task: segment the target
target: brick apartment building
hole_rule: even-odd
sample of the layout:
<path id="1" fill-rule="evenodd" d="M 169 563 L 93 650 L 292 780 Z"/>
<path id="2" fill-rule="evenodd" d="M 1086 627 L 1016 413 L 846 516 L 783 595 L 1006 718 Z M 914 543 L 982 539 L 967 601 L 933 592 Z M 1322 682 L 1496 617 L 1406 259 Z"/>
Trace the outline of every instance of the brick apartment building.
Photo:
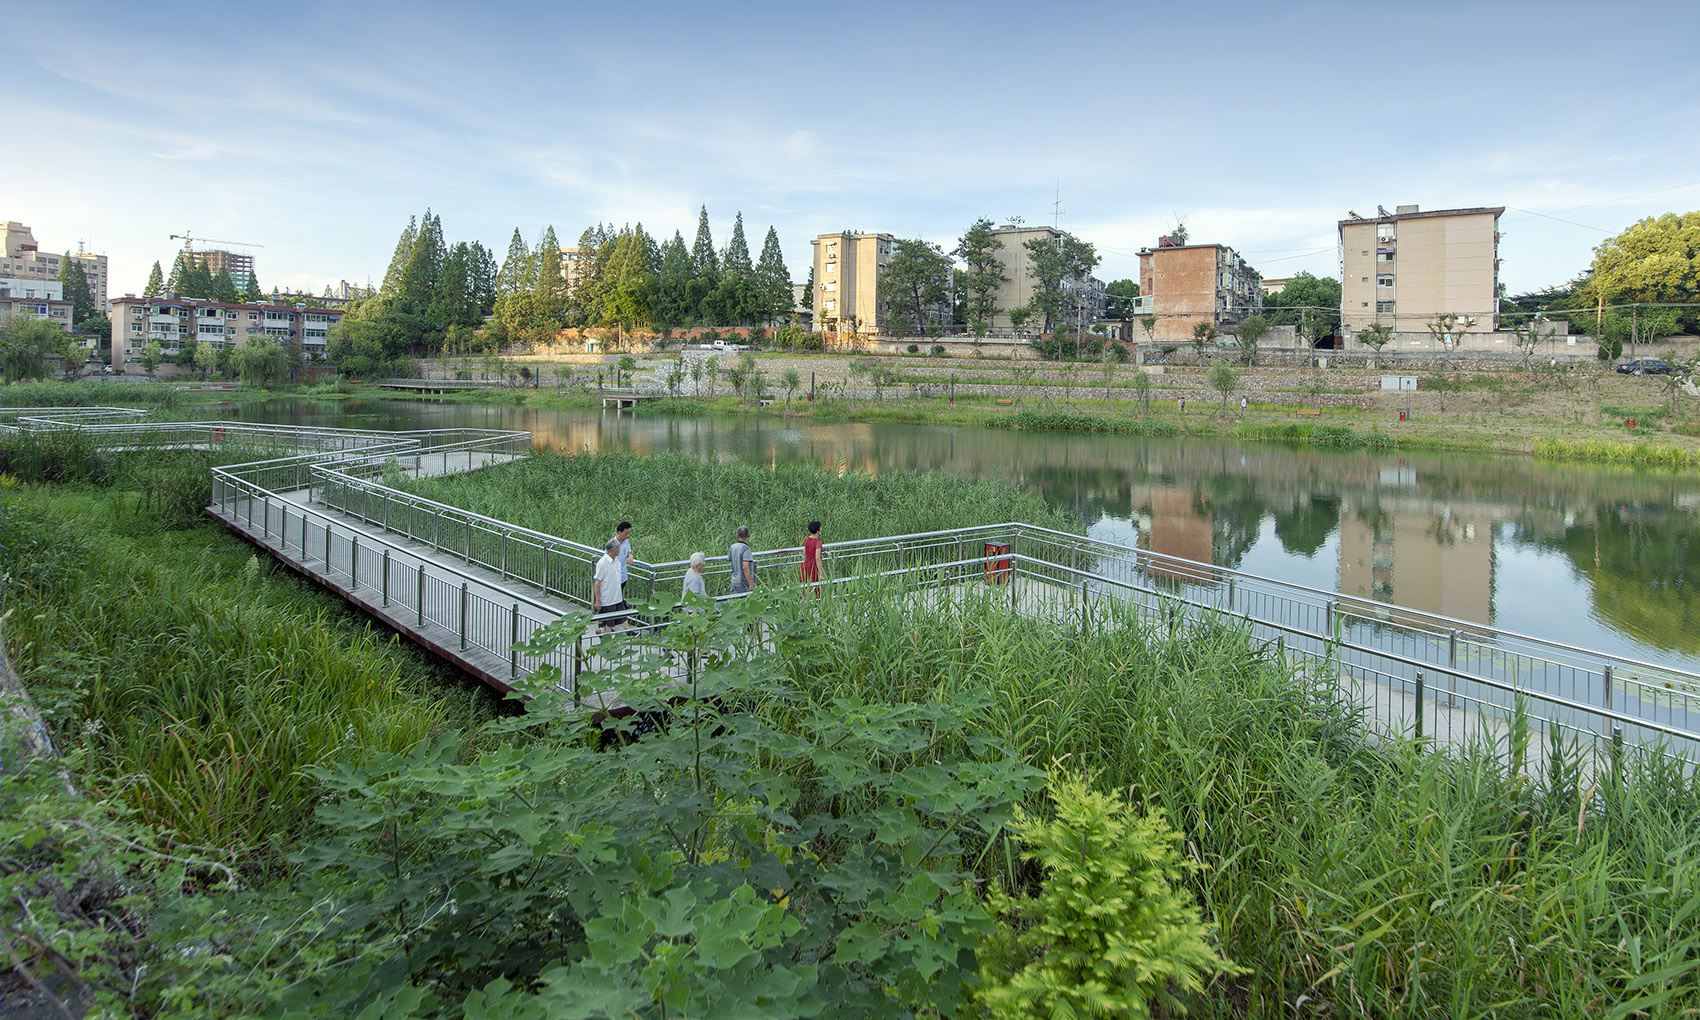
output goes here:
<path id="1" fill-rule="evenodd" d="M 1140 250 L 1140 297 L 1136 299 L 1135 315 L 1156 315 L 1152 339 L 1189 341 L 1198 322 L 1207 322 L 1216 327 L 1232 325 L 1261 312 L 1263 295 L 1262 278 L 1233 249 L 1217 244 L 1182 244 L 1164 235 L 1156 248 Z"/>

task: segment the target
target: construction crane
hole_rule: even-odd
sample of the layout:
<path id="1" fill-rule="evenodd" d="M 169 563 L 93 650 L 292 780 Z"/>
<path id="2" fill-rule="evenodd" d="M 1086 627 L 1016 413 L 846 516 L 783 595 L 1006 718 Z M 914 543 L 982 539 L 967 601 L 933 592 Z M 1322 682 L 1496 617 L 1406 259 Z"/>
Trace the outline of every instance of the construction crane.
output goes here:
<path id="1" fill-rule="evenodd" d="M 204 243 L 225 244 L 253 248 L 260 248 L 265 246 L 252 243 L 202 237 L 198 239 Z M 195 239 L 187 229 L 182 235 L 176 234 L 170 235 L 170 239 L 174 240 L 181 239 L 185 241 L 184 250 L 191 250 Z"/>

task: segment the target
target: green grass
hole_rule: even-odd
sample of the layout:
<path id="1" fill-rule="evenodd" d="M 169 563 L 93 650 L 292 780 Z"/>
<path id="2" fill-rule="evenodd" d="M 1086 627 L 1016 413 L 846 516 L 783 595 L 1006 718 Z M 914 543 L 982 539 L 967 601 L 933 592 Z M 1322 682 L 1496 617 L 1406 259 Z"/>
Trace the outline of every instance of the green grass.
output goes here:
<path id="1" fill-rule="evenodd" d="M 179 521 L 140 491 L 113 486 L 21 484 L 6 477 L 5 542 L 0 554 L 9 613 L 5 633 L 8 651 L 64 746 L 86 750 L 84 782 L 92 795 L 119 798 L 176 839 L 229 852 L 258 868 L 275 864 L 309 821 L 317 787 L 304 771 L 311 766 L 404 749 L 433 732 L 489 714 L 490 697 L 443 666 L 210 524 Z M 127 465 L 119 473 L 142 485 L 141 466 Z M 205 466 L 192 457 L 187 472 L 204 480 Z"/>
<path id="2" fill-rule="evenodd" d="M 1187 853 L 1208 867 L 1191 881 L 1230 958 L 1253 969 L 1235 992 L 1221 987 L 1194 1008 L 1201 1015 L 1283 1015 L 1303 999 L 1315 1015 L 1401 1017 L 1628 1015 L 1629 1004 L 1660 1017 L 1700 1007 L 1700 786 L 1676 766 L 1631 754 L 1617 778 L 1585 779 L 1575 748 L 1552 754 L 1547 772 L 1529 775 L 1522 767 L 1523 732 L 1510 756 L 1477 749 L 1449 759 L 1396 741 L 1371 746 L 1360 740 L 1353 710 L 1232 625 L 1209 625 L 1173 636 L 1117 614 L 1085 627 L 1015 618 L 1001 598 L 959 594 L 940 607 L 885 591 L 843 597 L 819 618 L 830 648 L 791 667 L 794 680 L 820 698 L 851 694 L 888 702 L 925 702 L 965 688 L 992 700 L 982 724 L 1036 766 L 1058 761 L 1095 774 L 1099 788 L 1163 807 L 1185 834 Z"/>
<path id="3" fill-rule="evenodd" d="M 708 461 L 673 451 L 648 457 L 622 452 L 570 455 L 549 451 L 513 464 L 445 478 L 403 482 L 409 492 L 599 548 L 622 518 L 634 522 L 634 556 L 656 562 L 687 558 L 695 550 L 723 556 L 739 524 L 749 525 L 755 548 L 801 546 L 809 520 L 820 520 L 828 542 L 1017 520 L 1072 532 L 1076 527 L 1036 495 L 999 482 L 968 480 L 940 473 L 884 472 L 877 477 L 849 467 L 841 471 L 816 463 L 760 465 Z"/>

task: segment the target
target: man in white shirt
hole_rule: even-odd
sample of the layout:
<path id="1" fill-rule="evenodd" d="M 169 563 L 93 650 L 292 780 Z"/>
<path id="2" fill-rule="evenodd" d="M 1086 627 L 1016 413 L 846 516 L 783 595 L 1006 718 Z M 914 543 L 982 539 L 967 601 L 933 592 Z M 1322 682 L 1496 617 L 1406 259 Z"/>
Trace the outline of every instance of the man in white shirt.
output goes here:
<path id="1" fill-rule="evenodd" d="M 592 597 L 593 617 L 605 614 L 624 614 L 629 609 L 623 598 L 621 570 L 619 561 L 620 543 L 619 539 L 609 539 L 605 553 L 596 563 L 593 574 Z M 600 632 L 606 633 L 623 621 L 623 616 L 608 616 L 600 622 Z"/>

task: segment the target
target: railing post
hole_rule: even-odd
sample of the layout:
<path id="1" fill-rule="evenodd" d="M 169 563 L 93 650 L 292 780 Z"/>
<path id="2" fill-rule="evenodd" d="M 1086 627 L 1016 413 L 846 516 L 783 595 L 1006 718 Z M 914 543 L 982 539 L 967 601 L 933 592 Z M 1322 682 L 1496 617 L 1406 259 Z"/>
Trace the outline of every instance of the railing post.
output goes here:
<path id="1" fill-rule="evenodd" d="M 422 627 L 425 616 L 424 610 L 426 573 L 424 569 L 425 561 L 421 561 L 416 565 L 417 573 L 416 614 L 416 624 Z"/>
<path id="2" fill-rule="evenodd" d="M 546 544 L 542 549 L 542 590 L 546 596 L 549 592 L 549 560 L 550 549 Z M 651 590 L 651 597 L 653 600 L 653 577 L 652 575 Z"/>
<path id="3" fill-rule="evenodd" d="M 1416 741 L 1421 742 L 1424 736 L 1423 705 L 1425 688 L 1424 673 L 1420 669 L 1416 671 L 1415 682 L 1415 699 L 1414 726 Z"/>
<path id="4" fill-rule="evenodd" d="M 1010 591 L 1010 601 L 1012 613 L 1017 609 L 1016 586 L 1016 581 L 1020 570 L 1017 558 L 1019 533 L 1015 533 L 1010 536 L 1008 583 Z"/>
<path id="5" fill-rule="evenodd" d="M 1608 712 L 1613 709 L 1614 668 L 1610 665 L 1605 665 L 1602 670 L 1603 680 L 1603 706 Z M 1606 719 L 1607 733 L 1615 743 L 1622 741 L 1622 730 L 1615 720 Z"/>
<path id="6" fill-rule="evenodd" d="M 1227 590 L 1227 607 L 1230 613 L 1233 611 L 1235 598 L 1235 576 L 1231 575 L 1228 577 Z"/>
<path id="7" fill-rule="evenodd" d="M 358 533 L 351 533 L 351 580 L 352 582 L 351 591 L 356 591 L 359 585 L 358 572 Z"/>
<path id="8" fill-rule="evenodd" d="M 517 644 L 518 640 L 520 607 L 518 601 L 512 605 L 511 618 L 510 663 L 510 679 L 517 678 L 518 666 L 518 651 Z"/>
<path id="9" fill-rule="evenodd" d="M 1456 681 L 1458 631 L 1454 628 L 1449 631 L 1448 644 L 1448 667 L 1450 671 L 1448 681 L 1449 690 L 1448 699 L 1448 707 L 1455 707 Z"/>
<path id="10" fill-rule="evenodd" d="M 383 606 L 387 607 L 389 603 L 389 591 L 391 552 L 387 547 L 383 550 L 382 562 L 381 597 Z"/>
<path id="11" fill-rule="evenodd" d="M 503 531 L 501 538 L 499 559 L 500 575 L 505 581 L 507 578 L 507 553 L 509 533 Z"/>
<path id="12" fill-rule="evenodd" d="M 1323 636 L 1325 640 L 1333 640 L 1335 629 L 1335 609 L 1336 603 L 1334 599 L 1330 599 L 1326 602 L 1325 609 L 1325 623 Z"/>
<path id="13" fill-rule="evenodd" d="M 468 587 L 468 582 L 463 580 L 460 593 L 460 646 L 463 651 L 467 648 Z"/>
<path id="14" fill-rule="evenodd" d="M 1081 621 L 1083 634 L 1088 630 L 1088 582 L 1084 579 L 1082 579 L 1080 588 L 1081 592 Z"/>
<path id="15" fill-rule="evenodd" d="M 575 709 L 580 707 L 579 677 L 584 670 L 584 661 L 585 657 L 582 634 L 575 639 L 572 666 L 572 693 Z"/>
<path id="16" fill-rule="evenodd" d="M 332 527 L 328 520 L 325 526 L 324 553 L 324 564 L 327 575 L 331 572 Z"/>
<path id="17" fill-rule="evenodd" d="M 262 538 L 269 540 L 270 505 L 269 495 L 264 499 L 262 526 Z"/>

